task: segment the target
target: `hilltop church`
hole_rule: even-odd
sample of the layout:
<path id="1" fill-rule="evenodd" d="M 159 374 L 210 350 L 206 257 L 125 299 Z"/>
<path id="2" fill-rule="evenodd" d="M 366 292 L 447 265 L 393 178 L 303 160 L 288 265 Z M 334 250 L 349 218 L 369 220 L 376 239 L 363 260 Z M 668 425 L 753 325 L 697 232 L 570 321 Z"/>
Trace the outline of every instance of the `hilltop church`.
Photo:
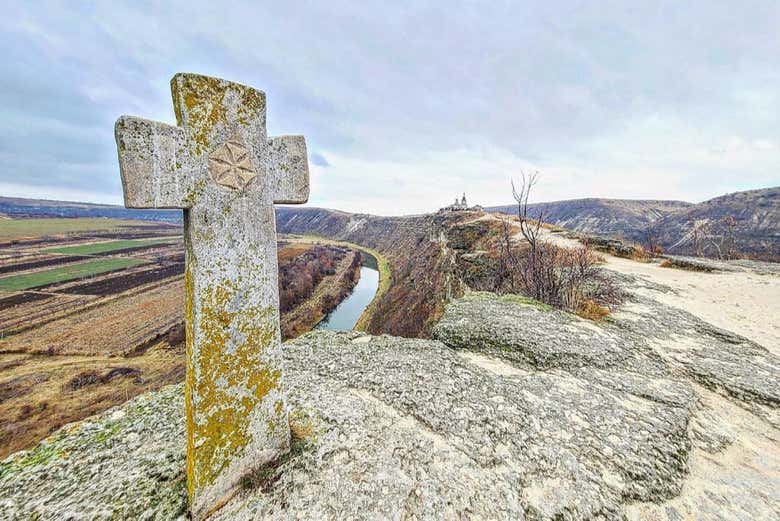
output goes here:
<path id="1" fill-rule="evenodd" d="M 448 206 L 441 209 L 443 211 L 455 211 L 478 210 L 482 210 L 482 207 L 478 205 L 469 208 L 469 206 L 464 192 L 460 200 L 456 197 L 453 204 Z"/>

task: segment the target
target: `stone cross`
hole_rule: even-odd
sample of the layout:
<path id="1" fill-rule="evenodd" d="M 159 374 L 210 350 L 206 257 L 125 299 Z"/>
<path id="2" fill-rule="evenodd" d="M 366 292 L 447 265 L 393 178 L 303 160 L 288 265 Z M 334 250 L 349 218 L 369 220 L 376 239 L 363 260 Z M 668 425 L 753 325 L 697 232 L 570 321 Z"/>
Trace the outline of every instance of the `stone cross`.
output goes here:
<path id="1" fill-rule="evenodd" d="M 184 208 L 184 231 L 186 251 L 185 288 L 186 349 L 187 353 L 185 392 L 187 431 L 187 483 L 192 514 L 198 520 L 229 498 L 245 474 L 289 450 L 289 432 L 282 383 L 277 260 L 274 203 L 304 203 L 308 200 L 309 180 L 306 145 L 303 136 L 266 137 L 266 94 L 253 88 L 219 79 L 191 74 L 176 74 L 170 82 L 178 126 L 127 116 L 118 118 L 115 131 L 125 202 L 127 208 Z"/>

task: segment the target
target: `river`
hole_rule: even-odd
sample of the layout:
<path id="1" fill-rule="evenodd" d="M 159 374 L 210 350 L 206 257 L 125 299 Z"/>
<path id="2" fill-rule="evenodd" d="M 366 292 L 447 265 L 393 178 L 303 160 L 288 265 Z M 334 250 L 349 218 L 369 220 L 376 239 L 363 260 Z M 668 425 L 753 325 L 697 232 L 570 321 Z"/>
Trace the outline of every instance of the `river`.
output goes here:
<path id="1" fill-rule="evenodd" d="M 337 307 L 316 326 L 315 329 L 321 329 L 341 331 L 350 330 L 355 326 L 362 313 L 374 297 L 378 288 L 379 274 L 377 270 L 367 266 L 361 266 L 360 271 L 360 277 L 358 282 L 350 295 L 340 302 Z"/>

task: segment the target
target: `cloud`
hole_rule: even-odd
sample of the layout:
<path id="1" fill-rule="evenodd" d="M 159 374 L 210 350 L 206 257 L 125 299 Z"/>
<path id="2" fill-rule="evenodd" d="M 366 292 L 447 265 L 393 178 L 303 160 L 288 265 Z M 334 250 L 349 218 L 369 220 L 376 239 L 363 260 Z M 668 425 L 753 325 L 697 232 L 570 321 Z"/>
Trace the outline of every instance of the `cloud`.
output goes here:
<path id="1" fill-rule="evenodd" d="M 13 186 L 18 195 L 88 194 L 97 200 L 122 200 L 111 126 L 120 113 L 174 122 L 167 82 L 176 71 L 190 71 L 219 76 L 259 87 L 267 92 L 269 134 L 306 134 L 313 181 L 312 203 L 358 211 L 405 213 L 436 209 L 464 190 L 473 201 L 487 204 L 505 202 L 507 181 L 521 168 L 540 169 L 539 198 L 594 196 L 704 199 L 725 191 L 780 184 L 780 23 L 780 5 L 770 0 L 753 2 L 740 9 L 713 1 L 631 3 L 550 1 L 533 3 L 417 3 L 334 2 L 232 3 L 229 9 L 209 2 L 180 1 L 161 3 L 114 2 L 78 7 L 55 3 L 31 6 L 20 2 L 7 8 L 0 25 L 4 59 L 0 65 L 0 187 Z"/>

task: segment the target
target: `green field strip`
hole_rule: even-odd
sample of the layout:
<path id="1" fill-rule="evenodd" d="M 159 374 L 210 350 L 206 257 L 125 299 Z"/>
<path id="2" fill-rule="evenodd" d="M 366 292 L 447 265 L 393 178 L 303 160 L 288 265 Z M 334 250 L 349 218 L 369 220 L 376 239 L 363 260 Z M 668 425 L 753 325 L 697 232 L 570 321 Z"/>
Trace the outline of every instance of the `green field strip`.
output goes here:
<path id="1" fill-rule="evenodd" d="M 153 223 L 139 221 L 98 218 L 41 218 L 37 219 L 0 219 L 0 240 L 9 240 L 28 238 L 35 238 L 47 236 L 79 232 L 96 231 L 117 231 L 129 227 L 138 227 L 149 226 Z"/>
<path id="2" fill-rule="evenodd" d="M 168 242 L 174 242 L 179 238 L 175 236 L 163 237 L 151 239 L 133 240 L 120 240 L 80 245 L 50 248 L 41 251 L 45 253 L 53 253 L 73 255 L 87 255 L 103 253 L 135 247 L 146 246 Z"/>
<path id="3" fill-rule="evenodd" d="M 147 261 L 131 258 L 109 258 L 90 261 L 85 263 L 56 268 L 33 273 L 12 276 L 0 279 L 0 291 L 16 291 L 34 288 L 58 282 L 62 282 L 80 278 L 109 272 L 142 264 Z"/>

